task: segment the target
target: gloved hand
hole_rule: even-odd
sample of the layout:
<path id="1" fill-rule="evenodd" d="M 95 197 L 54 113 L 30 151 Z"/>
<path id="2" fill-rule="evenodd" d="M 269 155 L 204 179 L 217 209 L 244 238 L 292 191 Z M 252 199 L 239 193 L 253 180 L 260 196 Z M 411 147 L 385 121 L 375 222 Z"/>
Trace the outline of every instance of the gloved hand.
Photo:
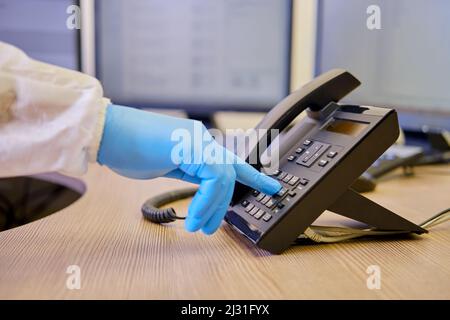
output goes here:
<path id="1" fill-rule="evenodd" d="M 215 141 L 201 123 L 197 121 L 172 117 L 116 105 L 108 105 L 103 135 L 97 159 L 99 163 L 126 177 L 141 179 L 148 179 L 161 176 L 180 179 L 200 185 L 198 191 L 191 202 L 185 222 L 185 226 L 188 231 L 194 232 L 200 229 L 206 234 L 213 234 L 218 228 L 225 215 L 234 191 L 235 180 L 267 194 L 272 195 L 278 192 L 281 186 L 277 181 L 261 173 Z"/>

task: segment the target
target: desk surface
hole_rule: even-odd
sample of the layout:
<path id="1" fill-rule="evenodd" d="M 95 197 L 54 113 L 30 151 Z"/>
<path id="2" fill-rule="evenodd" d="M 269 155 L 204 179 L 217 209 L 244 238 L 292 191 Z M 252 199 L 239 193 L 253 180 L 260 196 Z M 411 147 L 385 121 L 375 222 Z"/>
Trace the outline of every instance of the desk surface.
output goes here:
<path id="1" fill-rule="evenodd" d="M 337 244 L 296 246 L 277 256 L 256 248 L 224 223 L 221 229 L 212 236 L 184 232 L 182 221 L 169 226 L 154 225 L 141 218 L 140 207 L 147 197 L 183 185 L 175 180 L 159 179 L 151 181 L 134 181 L 120 177 L 94 164 L 84 178 L 87 188 L 85 195 L 69 207 L 48 217 L 24 226 L 0 233 L 0 298 L 58 298 L 69 299 L 73 298 L 194 299 L 264 299 L 343 298 L 357 299 L 378 298 L 450 298 L 450 223 L 435 227 L 430 234 L 421 237 L 415 236 L 410 239 L 360 240 Z M 417 223 L 450 205 L 450 167 L 418 168 L 415 176 L 407 178 L 395 173 L 387 177 L 369 197 Z M 369 290 L 366 285 L 368 265 L 378 265 L 381 269 L 381 290 Z M 67 268 L 71 265 L 79 265 L 81 272 L 81 290 L 66 289 Z M 321 224 L 336 221 L 343 222 L 343 218 L 326 213 L 320 220 Z M 185 210 L 187 202 L 183 201 L 174 206 Z"/>

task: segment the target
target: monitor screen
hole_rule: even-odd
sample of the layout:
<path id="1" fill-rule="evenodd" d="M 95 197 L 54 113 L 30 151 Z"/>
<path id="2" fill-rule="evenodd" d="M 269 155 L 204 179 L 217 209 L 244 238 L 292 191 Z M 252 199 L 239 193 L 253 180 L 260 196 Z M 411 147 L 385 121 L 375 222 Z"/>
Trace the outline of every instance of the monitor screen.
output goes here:
<path id="1" fill-rule="evenodd" d="M 450 0 L 434 0 L 430 1 L 416 0 L 320 0 L 318 10 L 316 73 L 319 74 L 332 68 L 340 67 L 348 70 L 361 80 L 362 85 L 346 98 L 347 102 L 361 104 L 392 107 L 398 109 L 401 126 L 412 130 L 426 127 L 450 129 Z M 368 29 L 366 20 L 374 13 L 371 9 L 367 14 L 367 8 L 371 5 L 377 5 L 380 10 L 379 15 L 380 29 Z"/>
<path id="2" fill-rule="evenodd" d="M 174 107 L 197 111 L 215 111 L 219 109 L 248 109 L 267 110 L 289 93 L 291 1 L 285 0 L 217 0 L 213 1 L 195 0 L 101 0 L 96 2 L 96 61 L 97 77 L 102 81 L 106 95 L 115 102 L 140 107 Z"/>
<path id="3" fill-rule="evenodd" d="M 45 62 L 76 70 L 79 70 L 79 30 L 68 28 L 66 22 L 69 17 L 66 9 L 70 6 L 78 3 L 78 1 L 70 0 L 22 0 L 18 1 L 10 0 L 0 0 L 0 41 L 6 42 L 16 46 L 23 50 L 32 58 Z"/>

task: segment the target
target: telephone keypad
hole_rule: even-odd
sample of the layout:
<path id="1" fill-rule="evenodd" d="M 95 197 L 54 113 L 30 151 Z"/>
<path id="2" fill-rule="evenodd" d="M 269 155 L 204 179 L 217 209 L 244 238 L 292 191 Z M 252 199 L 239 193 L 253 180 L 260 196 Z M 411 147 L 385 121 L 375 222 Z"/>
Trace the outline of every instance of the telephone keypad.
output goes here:
<path id="1" fill-rule="evenodd" d="M 266 222 L 272 219 L 273 215 L 278 213 L 282 209 L 284 208 L 286 204 L 282 202 L 287 195 L 291 198 L 295 197 L 297 194 L 295 187 L 300 181 L 309 181 L 309 180 L 295 176 L 286 172 L 279 171 L 277 179 L 286 184 L 286 187 L 283 186 L 278 193 L 272 196 L 267 195 L 252 189 L 251 193 L 253 196 L 257 195 L 254 199 L 259 203 L 259 207 L 249 201 L 245 200 L 240 204 L 245 207 L 245 211 L 254 218 L 258 220 L 262 219 L 262 220 Z M 269 213 L 260 208 L 266 208 L 272 211 Z M 249 203 L 243 202 L 245 201 Z"/>
<path id="2" fill-rule="evenodd" d="M 252 197 L 241 202 L 243 209 L 254 219 L 266 222 L 279 218 L 284 211 L 283 209 L 303 194 L 303 190 L 311 183 L 310 175 L 306 173 L 309 170 L 315 171 L 321 169 L 325 166 L 329 165 L 340 151 L 339 147 L 316 141 L 310 140 L 304 140 L 293 152 L 294 154 L 287 155 L 285 159 L 290 162 L 293 162 L 294 167 L 299 164 L 304 167 L 306 177 L 301 175 L 296 175 L 280 170 L 273 171 L 270 175 L 281 182 L 283 186 L 278 193 L 272 196 L 253 190 L 251 192 Z"/>

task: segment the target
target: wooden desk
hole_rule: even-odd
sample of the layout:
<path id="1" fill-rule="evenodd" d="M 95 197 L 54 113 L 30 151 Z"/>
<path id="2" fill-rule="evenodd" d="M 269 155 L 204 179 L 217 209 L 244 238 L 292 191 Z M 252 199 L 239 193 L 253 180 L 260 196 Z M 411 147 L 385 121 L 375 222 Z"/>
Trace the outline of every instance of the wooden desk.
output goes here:
<path id="1" fill-rule="evenodd" d="M 256 248 L 225 224 L 217 233 L 209 237 L 199 233 L 191 234 L 184 231 L 182 222 L 167 226 L 154 225 L 141 218 L 140 206 L 148 196 L 181 186 L 179 182 L 172 180 L 135 181 L 122 178 L 99 166 L 93 166 L 84 178 L 87 188 L 85 195 L 71 206 L 46 218 L 27 225 L 0 233 L 0 298 L 51 298 L 70 299 L 74 298 L 203 299 L 259 299 L 348 298 L 352 299 L 389 298 L 450 298 L 450 223 L 438 226 L 429 235 L 403 240 L 397 239 L 347 242 L 342 244 L 297 246 L 278 256 L 269 254 Z M 411 178 L 401 177 L 397 174 L 389 176 L 370 197 L 414 222 L 419 222 L 445 208 L 450 206 L 450 167 L 424 167 L 416 171 L 416 176 Z M 366 284 L 366 267 L 376 264 L 381 267 L 381 290 L 368 290 Z M 78 265 L 81 269 L 81 290 L 68 290 L 66 286 L 68 265 Z M 321 218 L 321 224 L 337 219 L 330 215 Z M 178 209 L 185 209 L 186 201 L 177 205 Z"/>

